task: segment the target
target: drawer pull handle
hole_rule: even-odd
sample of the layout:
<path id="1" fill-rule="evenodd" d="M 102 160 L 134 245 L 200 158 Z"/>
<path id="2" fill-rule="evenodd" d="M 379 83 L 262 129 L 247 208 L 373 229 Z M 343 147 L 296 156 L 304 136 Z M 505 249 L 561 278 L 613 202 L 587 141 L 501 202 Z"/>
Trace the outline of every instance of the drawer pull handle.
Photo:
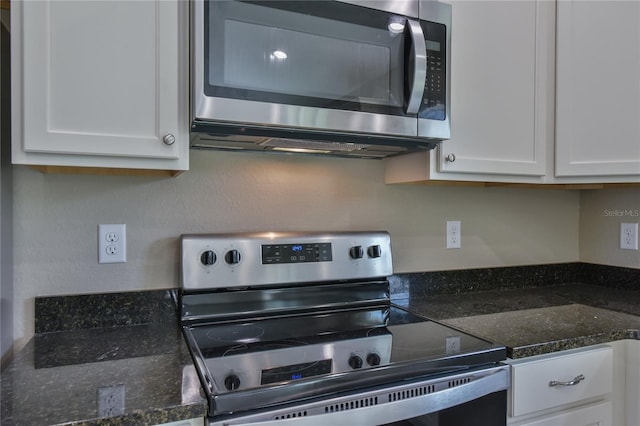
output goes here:
<path id="1" fill-rule="evenodd" d="M 550 381 L 549 384 L 550 387 L 559 386 L 574 386 L 578 384 L 585 379 L 585 376 L 581 374 L 581 375 L 576 376 L 573 380 L 565 382 L 557 381 Z"/>

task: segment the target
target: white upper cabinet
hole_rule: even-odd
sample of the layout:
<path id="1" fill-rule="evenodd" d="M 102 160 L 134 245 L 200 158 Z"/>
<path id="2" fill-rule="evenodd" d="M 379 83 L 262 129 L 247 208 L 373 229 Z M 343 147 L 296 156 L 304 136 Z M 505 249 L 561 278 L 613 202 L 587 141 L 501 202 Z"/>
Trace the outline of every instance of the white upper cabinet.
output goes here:
<path id="1" fill-rule="evenodd" d="M 32 1 L 12 2 L 12 117 L 13 163 L 36 165 L 147 169 L 184 170 L 188 168 L 188 72 L 187 3 L 175 0 L 85 1 Z"/>
<path id="2" fill-rule="evenodd" d="M 451 138 L 430 153 L 429 161 L 421 160 L 424 165 L 421 177 L 396 175 L 393 171 L 387 173 L 387 182 L 410 180 L 435 180 L 521 182 L 541 182 L 546 172 L 546 155 L 548 140 L 553 137 L 554 43 L 555 3 L 547 1 L 449 1 L 452 5 L 452 65 Z M 408 168 L 398 165 L 407 160 L 400 157 L 389 159 L 388 164 L 392 169 L 395 162 L 399 170 Z M 427 158 L 425 153 L 414 156 Z"/>
<path id="3" fill-rule="evenodd" d="M 552 28 L 553 21 L 545 20 L 544 9 L 549 7 L 548 2 L 524 1 L 453 1 L 452 6 L 453 11 L 452 72 L 452 138 L 442 144 L 436 152 L 439 178 L 451 178 L 448 174 L 469 173 L 536 176 L 545 175 L 545 106 L 546 84 L 554 84 L 548 80 L 545 39 Z M 446 160 L 451 153 L 455 156 L 455 161 Z"/>
<path id="4" fill-rule="evenodd" d="M 564 0 L 557 3 L 557 90 L 556 177 L 595 177 L 589 181 L 637 181 L 640 174 L 640 1 L 574 1 Z"/>

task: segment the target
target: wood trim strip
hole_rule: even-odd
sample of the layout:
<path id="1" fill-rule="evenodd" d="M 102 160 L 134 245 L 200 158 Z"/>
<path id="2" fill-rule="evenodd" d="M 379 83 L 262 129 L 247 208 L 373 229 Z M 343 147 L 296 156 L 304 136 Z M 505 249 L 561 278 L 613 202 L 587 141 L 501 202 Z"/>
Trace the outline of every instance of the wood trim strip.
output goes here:
<path id="1" fill-rule="evenodd" d="M 159 177 L 175 177 L 181 174 L 184 171 L 176 170 L 135 169 L 106 168 L 92 167 L 58 166 L 50 166 L 30 165 L 31 168 L 44 173 L 73 174 L 111 175 L 116 176 L 136 176 Z"/>
<path id="2" fill-rule="evenodd" d="M 415 182 L 407 182 L 407 184 L 413 184 L 431 186 L 456 186 L 479 187 L 500 187 L 511 188 L 534 189 L 548 189 L 571 190 L 598 189 L 627 188 L 640 188 L 640 182 L 636 183 L 603 183 L 581 184 L 538 184 L 516 183 L 485 182 L 465 181 L 417 181 Z M 397 185 L 401 183 L 393 183 Z"/>

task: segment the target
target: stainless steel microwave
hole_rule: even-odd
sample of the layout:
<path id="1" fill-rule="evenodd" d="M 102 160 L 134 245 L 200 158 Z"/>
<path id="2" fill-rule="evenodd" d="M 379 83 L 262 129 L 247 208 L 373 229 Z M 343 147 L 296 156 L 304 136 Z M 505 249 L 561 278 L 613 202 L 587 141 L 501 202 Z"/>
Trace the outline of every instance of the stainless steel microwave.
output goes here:
<path id="1" fill-rule="evenodd" d="M 450 136 L 450 110 L 451 6 L 434 0 L 274 1 L 194 0 L 191 12 L 191 79 L 192 147 L 228 149 L 275 150 L 376 158 L 429 149 Z"/>

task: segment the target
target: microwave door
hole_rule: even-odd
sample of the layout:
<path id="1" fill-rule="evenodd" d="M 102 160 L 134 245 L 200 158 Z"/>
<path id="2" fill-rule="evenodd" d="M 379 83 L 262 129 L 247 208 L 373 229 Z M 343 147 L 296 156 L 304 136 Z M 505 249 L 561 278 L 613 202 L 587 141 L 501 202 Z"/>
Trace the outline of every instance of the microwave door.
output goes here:
<path id="1" fill-rule="evenodd" d="M 406 16 L 340 2 L 300 1 L 280 2 L 254 1 L 196 1 L 194 5 L 194 92 L 193 107 L 195 120 L 212 120 L 229 123 L 245 123 L 292 128 L 416 137 L 416 112 L 407 113 L 406 106 L 416 109 L 416 92 L 420 83 L 420 70 L 412 69 L 411 90 L 406 89 L 406 63 L 410 62 L 415 69 L 424 58 L 406 60 L 407 45 L 416 46 L 409 39 L 418 36 L 403 29 L 394 32 L 388 27 L 391 22 L 407 22 Z"/>

